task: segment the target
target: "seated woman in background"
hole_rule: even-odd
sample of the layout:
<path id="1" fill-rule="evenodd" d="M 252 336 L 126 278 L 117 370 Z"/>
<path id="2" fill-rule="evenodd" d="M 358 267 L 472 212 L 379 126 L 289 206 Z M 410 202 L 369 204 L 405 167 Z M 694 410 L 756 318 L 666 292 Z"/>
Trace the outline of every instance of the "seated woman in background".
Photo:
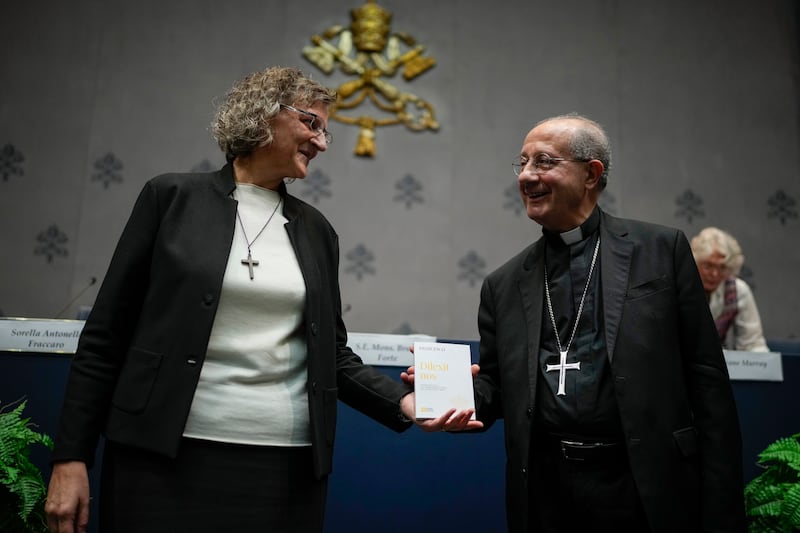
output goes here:
<path id="1" fill-rule="evenodd" d="M 734 237 L 716 227 L 707 227 L 691 239 L 691 247 L 723 347 L 727 349 L 749 351 L 769 351 L 762 330 L 760 317 L 752 291 L 745 281 L 737 277 L 744 261 L 742 250 Z"/>

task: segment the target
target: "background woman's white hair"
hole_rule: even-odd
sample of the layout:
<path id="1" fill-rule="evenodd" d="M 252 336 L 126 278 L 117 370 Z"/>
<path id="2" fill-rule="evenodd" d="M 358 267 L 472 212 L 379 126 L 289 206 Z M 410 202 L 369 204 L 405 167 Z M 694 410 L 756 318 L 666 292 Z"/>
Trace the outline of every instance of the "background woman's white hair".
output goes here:
<path id="1" fill-rule="evenodd" d="M 729 273 L 734 276 L 738 275 L 744 262 L 744 257 L 740 246 L 737 240 L 730 234 L 716 227 L 706 227 L 697 234 L 691 241 L 691 248 L 696 262 L 705 261 L 716 251 L 723 255 L 725 265 Z"/>

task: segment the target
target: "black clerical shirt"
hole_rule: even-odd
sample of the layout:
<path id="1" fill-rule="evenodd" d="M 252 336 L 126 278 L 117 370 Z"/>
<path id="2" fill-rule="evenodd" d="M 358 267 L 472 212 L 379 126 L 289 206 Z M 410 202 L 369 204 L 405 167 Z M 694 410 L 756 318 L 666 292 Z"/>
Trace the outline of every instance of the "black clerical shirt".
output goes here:
<path id="1" fill-rule="evenodd" d="M 578 327 L 569 348 L 566 363 L 580 362 L 580 369 L 566 369 L 564 395 L 557 395 L 559 383 L 559 369 L 546 371 L 548 365 L 559 365 L 560 356 L 547 303 L 543 300 L 543 311 L 536 404 L 538 430 L 578 440 L 592 440 L 605 441 L 622 440 L 622 428 L 613 386 L 613 382 L 604 334 L 599 251 L 586 294 Z M 580 227 L 580 232 L 573 230 L 569 236 L 542 230 L 546 238 L 545 260 L 552 306 L 562 350 L 566 350 L 571 336 L 599 236 L 600 211 L 596 209 Z"/>

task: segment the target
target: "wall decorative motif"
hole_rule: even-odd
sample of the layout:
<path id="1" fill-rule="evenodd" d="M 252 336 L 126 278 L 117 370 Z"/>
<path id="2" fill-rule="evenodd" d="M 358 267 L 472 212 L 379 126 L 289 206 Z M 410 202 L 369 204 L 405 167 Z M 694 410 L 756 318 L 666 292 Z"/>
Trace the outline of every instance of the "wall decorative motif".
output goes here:
<path id="1" fill-rule="evenodd" d="M 364 244 L 358 244 L 355 248 L 346 254 L 348 265 L 345 269 L 345 273 L 354 274 L 359 281 L 366 275 L 375 275 L 376 271 L 373 266 L 375 262 L 375 256 Z"/>
<path id="2" fill-rule="evenodd" d="M 798 217 L 795 200 L 788 195 L 783 190 L 779 190 L 772 196 L 768 200 L 769 211 L 768 218 L 777 218 L 785 227 L 787 219 L 797 219 Z"/>
<path id="3" fill-rule="evenodd" d="M 98 181 L 103 184 L 104 188 L 108 188 L 109 184 L 113 182 L 122 183 L 123 177 L 121 173 L 123 165 L 120 159 L 109 151 L 107 154 L 95 161 L 94 166 L 96 171 L 92 176 L 92 181 Z"/>
<path id="4" fill-rule="evenodd" d="M 8 181 L 9 177 L 14 176 L 24 176 L 24 171 L 21 165 L 25 160 L 23 155 L 13 144 L 8 143 L 0 151 L 0 176 L 2 176 L 3 181 Z"/>
<path id="5" fill-rule="evenodd" d="M 704 202 L 702 198 L 691 190 L 689 188 L 676 198 L 675 202 L 679 208 L 674 215 L 679 219 L 685 219 L 690 225 L 695 218 L 703 217 L 706 216 L 702 207 Z"/>
<path id="6" fill-rule="evenodd" d="M 66 234 L 59 229 L 57 225 L 53 224 L 39 234 L 36 239 L 40 244 L 35 248 L 34 255 L 42 255 L 46 257 L 48 263 L 52 263 L 55 257 L 65 257 L 70 254 L 65 246 L 69 240 Z"/>
<path id="7" fill-rule="evenodd" d="M 411 81 L 433 67 L 436 62 L 434 58 L 424 55 L 425 47 L 417 43 L 414 38 L 404 32 L 392 32 L 390 25 L 392 14 L 379 6 L 372 0 L 368 0 L 366 4 L 351 11 L 352 22 L 348 28 L 338 24 L 311 38 L 313 46 L 304 47 L 302 53 L 310 61 L 327 74 L 331 74 L 338 65 L 343 73 L 356 78 L 343 83 L 337 88 L 338 100 L 331 111 L 330 118 L 346 124 L 359 126 L 360 130 L 354 153 L 358 156 L 375 157 L 375 131 L 376 127 L 403 124 L 412 131 L 437 130 L 438 126 L 433 108 L 429 103 L 415 95 L 401 90 L 385 79 L 394 76 L 402 66 L 405 81 Z M 389 116 L 379 118 L 366 114 L 351 116 L 342 112 L 355 109 L 367 100 Z"/>
<path id="8" fill-rule="evenodd" d="M 300 195 L 304 198 L 309 200 L 315 204 L 318 204 L 321 198 L 332 198 L 331 181 L 330 177 L 318 169 L 314 169 L 302 182 L 303 190 Z"/>
<path id="9" fill-rule="evenodd" d="M 399 327 L 392 331 L 392 334 L 403 335 L 409 335 L 419 333 L 411 327 L 407 322 L 403 322 Z"/>
<path id="10" fill-rule="evenodd" d="M 519 185 L 515 182 L 515 183 L 508 185 L 503 192 L 503 196 L 505 200 L 503 207 L 504 210 L 512 211 L 516 216 L 525 213 L 525 206 L 520 197 Z"/>
<path id="11" fill-rule="evenodd" d="M 407 174 L 397 182 L 396 181 L 395 187 L 399 192 L 394 198 L 394 202 L 400 202 L 405 204 L 407 209 L 409 209 L 416 203 L 423 203 L 424 199 L 421 194 L 423 187 L 421 183 L 412 174 Z"/>
<path id="12" fill-rule="evenodd" d="M 487 274 L 486 272 L 487 262 L 476 252 L 471 250 L 464 257 L 459 260 L 458 265 L 461 271 L 458 276 L 458 279 L 467 281 L 471 287 L 477 287 Z"/>
<path id="13" fill-rule="evenodd" d="M 210 172 L 216 169 L 216 168 L 208 159 L 204 159 L 192 167 L 190 171 L 195 173 L 204 172 Z"/>

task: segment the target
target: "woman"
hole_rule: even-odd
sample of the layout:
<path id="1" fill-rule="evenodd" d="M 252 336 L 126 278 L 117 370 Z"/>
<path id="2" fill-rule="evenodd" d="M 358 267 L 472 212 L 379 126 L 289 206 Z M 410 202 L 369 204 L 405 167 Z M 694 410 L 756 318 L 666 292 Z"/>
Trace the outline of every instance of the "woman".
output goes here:
<path id="1" fill-rule="evenodd" d="M 731 235 L 715 227 L 707 227 L 691 240 L 691 247 L 702 281 L 723 347 L 727 349 L 762 352 L 769 351 L 762 330 L 761 321 L 752 291 L 745 281 L 737 277 L 744 260 L 739 244 Z"/>
<path id="2" fill-rule="evenodd" d="M 287 193 L 283 178 L 305 178 L 311 160 L 326 149 L 332 139 L 326 129 L 329 107 L 337 95 L 292 68 L 271 68 L 247 76 L 235 85 L 219 107 L 212 129 L 228 163 L 218 172 L 161 175 L 146 183 L 133 209 L 82 335 L 72 364 L 55 448 L 46 509 L 51 532 L 80 531 L 88 522 L 89 485 L 87 475 L 100 434 L 105 435 L 99 529 L 104 532 L 247 531 L 321 531 L 334 442 L 337 398 L 398 432 L 409 427 L 414 405 L 406 397 L 402 414 L 399 403 L 411 389 L 367 366 L 347 347 L 340 306 L 337 233 L 316 209 Z"/>

